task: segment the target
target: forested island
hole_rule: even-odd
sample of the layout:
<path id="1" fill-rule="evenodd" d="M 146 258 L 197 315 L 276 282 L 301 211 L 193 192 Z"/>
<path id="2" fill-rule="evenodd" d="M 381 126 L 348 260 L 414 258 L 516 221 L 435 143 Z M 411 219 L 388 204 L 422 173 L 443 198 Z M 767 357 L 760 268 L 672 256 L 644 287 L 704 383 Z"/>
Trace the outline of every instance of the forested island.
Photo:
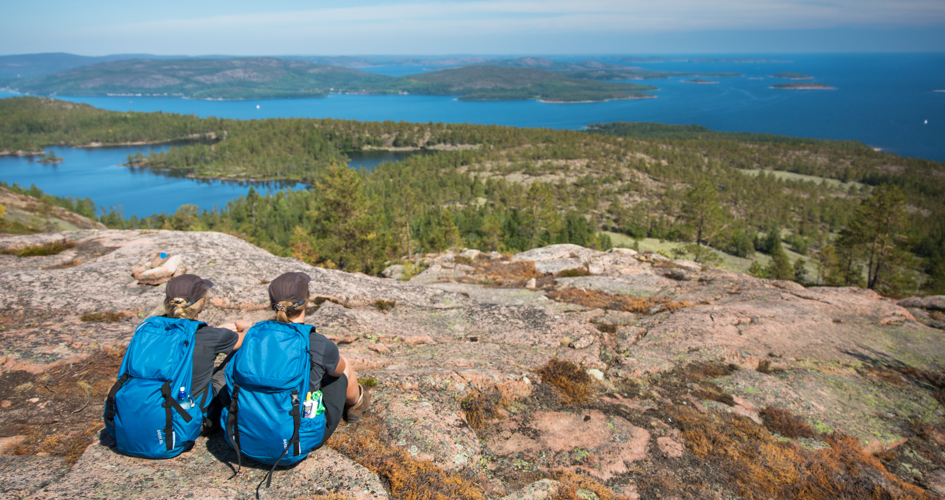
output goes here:
<path id="1" fill-rule="evenodd" d="M 688 83 L 703 84 L 717 84 L 720 82 L 716 81 L 706 80 L 697 78 L 695 79 L 691 79 L 683 80 L 683 81 Z"/>
<path id="2" fill-rule="evenodd" d="M 805 89 L 822 90 L 831 90 L 836 88 L 831 86 L 817 82 L 791 82 L 789 83 L 784 83 L 772 85 L 770 88 L 779 89 L 792 89 L 801 90 Z"/>
<path id="3" fill-rule="evenodd" d="M 176 213 L 124 220 L 116 209 L 101 211 L 88 200 L 59 199 L 25 187 L 18 188 L 114 227 L 221 231 L 238 235 L 278 255 L 291 255 L 316 265 L 373 273 L 406 255 L 458 246 L 511 252 L 564 241 L 602 249 L 613 244 L 607 233 L 685 243 L 681 252 L 710 266 L 723 252 L 755 261 L 753 274 L 808 283 L 865 286 L 893 295 L 917 291 L 945 294 L 945 164 L 876 152 L 862 143 L 710 131 L 704 127 L 635 123 L 596 124 L 583 131 L 433 123 L 424 124 L 320 119 L 229 120 L 160 113 L 120 113 L 51 99 L 15 98 L 0 100 L 0 151 L 39 150 L 48 146 L 189 140 L 162 153 L 146 153 L 128 162 L 214 178 L 303 180 L 315 189 L 248 194 L 215 211 L 183 206 Z M 363 172 L 345 167 L 346 151 L 392 147 L 425 149 L 429 152 Z M 876 206 L 890 207 L 891 230 L 883 233 L 883 255 L 871 253 Z M 797 254 L 793 262 L 787 259 L 787 249 Z"/>
<path id="4" fill-rule="evenodd" d="M 382 94 L 454 95 L 463 100 L 524 100 L 537 99 L 559 102 L 592 101 L 645 97 L 637 92 L 655 90 L 655 87 L 619 82 L 602 82 L 535 67 L 477 65 L 401 77 L 392 77 L 343 67 L 267 57 L 225 59 L 121 60 L 74 68 L 63 72 L 8 82 L 11 88 L 22 93 L 44 95 L 96 96 L 123 95 L 221 99 L 319 98 L 333 93 Z M 564 68 L 585 67 L 565 64 Z"/>

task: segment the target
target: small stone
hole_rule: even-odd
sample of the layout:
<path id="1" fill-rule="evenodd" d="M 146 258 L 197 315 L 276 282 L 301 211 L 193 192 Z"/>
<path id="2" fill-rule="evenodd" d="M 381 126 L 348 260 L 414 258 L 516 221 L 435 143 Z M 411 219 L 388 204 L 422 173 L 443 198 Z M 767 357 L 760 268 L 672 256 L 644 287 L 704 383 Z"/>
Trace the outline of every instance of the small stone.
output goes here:
<path id="1" fill-rule="evenodd" d="M 525 285 L 525 288 L 530 289 L 535 289 L 537 285 L 537 282 L 535 278 L 531 278 Z"/>
<path id="2" fill-rule="evenodd" d="M 33 398 L 31 398 L 27 400 L 28 402 L 33 403 L 38 403 L 40 399 L 37 397 Z"/>
<path id="3" fill-rule="evenodd" d="M 10 407 L 12 403 L 8 400 L 3 400 L 1 401 L 0 402 L 0 408 L 5 408 Z"/>
<path id="4" fill-rule="evenodd" d="M 604 373 L 597 369 L 590 369 L 586 371 L 588 375 L 600 381 L 604 380 Z"/>

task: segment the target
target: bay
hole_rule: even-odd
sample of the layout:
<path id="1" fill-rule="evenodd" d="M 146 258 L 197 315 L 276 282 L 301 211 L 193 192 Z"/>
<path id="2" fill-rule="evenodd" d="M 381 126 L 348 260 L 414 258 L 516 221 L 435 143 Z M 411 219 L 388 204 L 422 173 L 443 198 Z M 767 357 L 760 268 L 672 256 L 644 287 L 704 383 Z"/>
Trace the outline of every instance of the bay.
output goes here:
<path id="1" fill-rule="evenodd" d="M 229 201 L 245 194 L 252 188 L 263 195 L 283 189 L 308 189 L 306 184 L 291 182 L 254 182 L 188 178 L 185 173 L 122 166 L 129 154 L 147 153 L 149 149 L 164 151 L 168 146 L 146 147 L 83 148 L 55 147 L 46 148 L 64 160 L 59 163 L 41 163 L 29 157 L 0 156 L 0 180 L 26 188 L 35 185 L 46 193 L 62 197 L 91 198 L 99 208 L 116 209 L 126 218 L 133 215 L 142 217 L 158 213 L 174 213 L 181 205 L 190 204 L 205 210 L 223 209 Z M 398 161 L 411 153 L 404 152 L 367 151 L 350 154 L 349 166 L 371 168 L 383 161 Z"/>
<path id="2" fill-rule="evenodd" d="M 582 56 L 550 57 L 562 61 L 596 60 L 656 70 L 691 72 L 737 72 L 743 77 L 702 77 L 717 84 L 688 83 L 689 76 L 645 81 L 659 88 L 656 99 L 622 100 L 597 103 L 552 104 L 535 101 L 467 102 L 450 97 L 409 95 L 403 96 L 335 95 L 320 99 L 213 101 L 144 97 L 56 97 L 116 111 L 165 112 L 238 119 L 255 119 L 293 117 L 351 119 L 355 120 L 494 124 L 579 130 L 594 122 L 637 121 L 702 125 L 718 131 L 767 133 L 814 138 L 856 140 L 898 155 L 945 161 L 945 92 L 934 92 L 945 89 L 945 54 L 777 54 L 673 55 L 672 59 L 717 58 L 715 62 L 664 61 L 628 62 L 617 56 Z M 14 158 L 0 158 L 0 180 L 28 185 L 32 183 L 55 195 L 92 198 L 99 206 L 122 206 L 126 215 L 148 215 L 159 211 L 173 212 L 180 203 L 193 203 L 203 208 L 222 207 L 226 201 L 246 193 L 250 184 L 175 178 L 156 172 L 139 172 L 116 165 L 141 148 L 82 150 L 53 148 L 65 161 L 55 167 Z M 790 71 L 814 76 L 814 81 L 832 86 L 835 90 L 783 90 L 770 87 L 790 80 L 771 78 L 774 74 Z M 415 66 L 366 68 L 384 74 L 401 75 L 428 69 Z M 140 191 L 131 188 L 139 184 L 167 186 Z M 734 62 L 738 59 L 769 59 L 783 62 Z M 16 95 L 0 91 L 0 98 Z M 271 184 L 256 189 L 277 189 Z"/>

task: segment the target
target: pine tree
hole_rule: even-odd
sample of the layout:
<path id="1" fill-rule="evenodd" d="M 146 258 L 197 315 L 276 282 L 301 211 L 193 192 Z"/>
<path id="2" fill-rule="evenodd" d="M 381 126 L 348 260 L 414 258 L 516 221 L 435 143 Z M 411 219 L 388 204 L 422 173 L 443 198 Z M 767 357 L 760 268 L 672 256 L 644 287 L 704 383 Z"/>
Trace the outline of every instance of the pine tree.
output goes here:
<path id="1" fill-rule="evenodd" d="M 852 253 L 853 260 L 865 262 L 867 273 L 866 287 L 871 289 L 879 288 L 891 293 L 910 287 L 909 280 L 904 268 L 912 268 L 911 257 L 906 250 L 906 239 L 905 235 L 908 230 L 908 215 L 905 205 L 905 194 L 897 187 L 884 184 L 875 189 L 872 195 L 862 201 L 848 227 L 842 231 L 837 245 Z"/>

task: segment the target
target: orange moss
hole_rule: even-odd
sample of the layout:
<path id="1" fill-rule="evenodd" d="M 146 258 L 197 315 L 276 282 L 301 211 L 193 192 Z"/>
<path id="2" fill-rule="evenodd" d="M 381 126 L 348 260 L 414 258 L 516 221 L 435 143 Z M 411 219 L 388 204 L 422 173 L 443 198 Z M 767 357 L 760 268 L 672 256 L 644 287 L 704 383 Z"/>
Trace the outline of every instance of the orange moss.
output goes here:
<path id="1" fill-rule="evenodd" d="M 488 393 L 478 391 L 468 394 L 461 402 L 461 407 L 464 411 L 466 416 L 466 420 L 470 427 L 476 430 L 480 430 L 484 428 L 487 421 L 501 418 L 501 409 L 507 406 L 508 402 L 504 396 L 499 392 L 495 391 Z"/>
<path id="2" fill-rule="evenodd" d="M 664 299 L 638 298 L 608 294 L 602 291 L 569 288 L 561 291 L 552 291 L 547 293 L 548 297 L 556 301 L 577 304 L 592 309 L 602 309 L 615 310 L 641 314 L 645 313 L 655 306 L 662 304 L 667 304 L 671 301 Z"/>
<path id="3" fill-rule="evenodd" d="M 500 261 L 477 261 L 473 271 L 468 273 L 461 281 L 471 283 L 485 284 L 496 287 L 522 287 L 531 279 L 539 280 L 546 276 L 537 271 L 533 261 L 512 262 Z M 551 281 L 554 277 L 548 276 Z"/>
<path id="4" fill-rule="evenodd" d="M 932 498 L 918 487 L 904 482 L 889 473 L 878 459 L 862 450 L 859 440 L 849 436 L 834 434 L 824 438 L 829 447 L 814 452 L 790 442 L 780 442 L 764 428 L 746 418 L 732 414 L 702 414 L 692 408 L 675 406 L 671 410 L 672 417 L 684 436 L 688 450 L 698 458 L 714 465 L 737 495 L 750 499 L 784 498 L 825 499 L 847 498 L 878 499 L 890 498 L 925 499 Z"/>
<path id="5" fill-rule="evenodd" d="M 593 379 L 580 367 L 570 362 L 553 358 L 535 372 L 547 383 L 558 389 L 559 396 L 564 404 L 570 404 L 574 405 L 581 404 L 587 401 L 593 393 Z"/>
<path id="6" fill-rule="evenodd" d="M 580 491 L 581 490 L 589 491 L 596 495 L 600 500 L 620 500 L 627 497 L 617 495 L 604 484 L 593 478 L 581 475 L 571 471 L 558 469 L 552 472 L 550 478 L 555 480 L 561 483 L 557 490 L 550 498 L 552 500 L 585 500 L 592 497 Z"/>
<path id="7" fill-rule="evenodd" d="M 370 414 L 357 426 L 348 426 L 335 433 L 328 442 L 328 446 L 349 457 L 379 476 L 389 484 L 392 497 L 404 500 L 440 500 L 457 499 L 484 500 L 483 487 L 471 477 L 455 472 L 445 471 L 430 462 L 417 460 L 404 450 L 393 446 L 380 438 L 384 433 L 382 425 L 376 416 Z"/>
<path id="8" fill-rule="evenodd" d="M 691 302 L 685 301 L 681 301 L 679 302 L 671 302 L 665 305 L 660 308 L 660 312 L 668 312 L 672 313 L 679 310 L 683 308 L 689 307 L 693 305 Z"/>
<path id="9" fill-rule="evenodd" d="M 775 407 L 767 407 L 758 413 L 763 419 L 765 425 L 770 431 L 789 438 L 811 438 L 816 437 L 818 433 L 804 420 L 792 414 L 787 410 Z"/>

